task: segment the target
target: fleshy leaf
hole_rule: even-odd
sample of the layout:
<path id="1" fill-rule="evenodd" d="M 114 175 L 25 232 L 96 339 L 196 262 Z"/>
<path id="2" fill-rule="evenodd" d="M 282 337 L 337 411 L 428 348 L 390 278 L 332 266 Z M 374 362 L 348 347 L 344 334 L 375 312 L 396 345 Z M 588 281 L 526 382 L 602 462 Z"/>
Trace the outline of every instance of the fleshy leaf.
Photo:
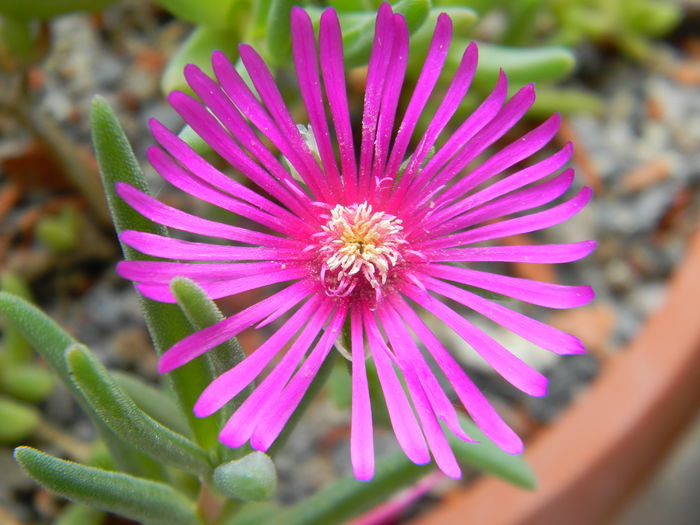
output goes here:
<path id="1" fill-rule="evenodd" d="M 29 20 L 32 19 L 39 19 L 46 20 L 57 16 L 75 11 L 88 11 L 92 12 L 101 10 L 116 1 L 114 0 L 3 0 L 0 4 L 0 12 L 21 19 Z"/>
<path id="2" fill-rule="evenodd" d="M 152 223 L 130 207 L 116 195 L 115 186 L 117 182 L 125 182 L 143 191 L 148 192 L 146 182 L 123 130 L 111 109 L 104 99 L 98 97 L 94 100 L 91 115 L 94 144 L 108 202 L 117 233 L 130 229 L 163 235 L 167 233 L 164 227 Z M 167 375 L 178 401 L 199 444 L 210 450 L 219 446 L 217 441 L 218 425 L 216 418 L 196 418 L 192 410 L 196 399 L 213 378 L 205 360 L 197 359 Z M 187 320 L 175 305 L 161 303 L 141 298 L 141 304 L 156 351 L 160 354 L 190 333 Z M 143 260 L 149 258 L 122 244 L 126 260 Z"/>
<path id="3" fill-rule="evenodd" d="M 18 402 L 8 398 L 0 397 L 0 420 L 2 423 L 0 426 L 0 443 L 7 444 L 17 443 L 29 437 L 35 430 L 39 424 L 40 420 L 38 411 L 34 406 Z"/>
<path id="4" fill-rule="evenodd" d="M 101 511 L 88 506 L 76 503 L 73 503 L 66 506 L 62 511 L 55 523 L 55 525 L 102 525 L 106 519 L 106 515 Z"/>
<path id="5" fill-rule="evenodd" d="M 161 89 L 165 95 L 174 90 L 179 90 L 191 94 L 193 93 L 186 81 L 183 73 L 184 67 L 188 64 L 195 64 L 208 75 L 212 76 L 211 55 L 216 50 L 223 51 L 230 60 L 235 60 L 238 55 L 237 49 L 238 39 L 236 33 L 229 29 L 219 29 L 206 26 L 199 26 L 194 30 L 171 58 L 168 63 L 161 79 Z"/>
<path id="6" fill-rule="evenodd" d="M 291 51 L 290 22 L 290 14 L 291 8 L 299 3 L 298 0 L 271 0 L 268 12 L 266 36 L 265 41 L 266 57 L 270 66 L 278 66 L 289 62 Z"/>
<path id="7" fill-rule="evenodd" d="M 188 439 L 163 426 L 142 411 L 118 386 L 105 369 L 83 345 L 75 345 L 66 350 L 66 358 L 73 381 L 83 394 L 85 399 L 100 420 L 117 435 L 143 453 L 155 459 L 197 475 L 207 475 L 211 470 L 206 452 Z"/>
<path id="8" fill-rule="evenodd" d="M 250 500 L 255 501 L 269 500 L 274 497 L 277 486 L 277 476 L 275 467 L 270 457 L 263 452 L 255 451 L 239 459 L 228 462 L 218 466 L 215 470 L 213 476 L 214 486 L 226 496 L 246 501 Z"/>
<path id="9" fill-rule="evenodd" d="M 146 383 L 136 376 L 122 371 L 114 370 L 109 373 L 119 386 L 136 404 L 142 410 L 151 417 L 165 426 L 183 435 L 190 437 L 190 430 L 182 413 L 174 400 L 160 390 Z"/>
<path id="10" fill-rule="evenodd" d="M 535 490 L 537 483 L 535 475 L 531 468 L 521 456 L 508 454 L 499 448 L 493 443 L 480 431 L 476 425 L 465 416 L 460 414 L 459 421 L 461 426 L 469 436 L 480 442 L 476 443 L 468 443 L 455 436 L 445 428 L 445 433 L 458 461 L 462 464 L 466 464 L 500 478 L 514 485 L 531 490 Z"/>
<path id="11" fill-rule="evenodd" d="M 18 447 L 15 451 L 15 458 L 31 477 L 48 489 L 69 500 L 119 514 L 128 518 L 155 525 L 199 525 L 200 521 L 197 517 L 194 504 L 174 489 L 166 485 L 121 473 L 112 472 L 56 458 L 30 447 Z"/>
<path id="12" fill-rule="evenodd" d="M 575 66 L 575 58 L 572 52 L 566 48 L 553 46 L 533 48 L 520 48 L 495 45 L 479 42 L 479 63 L 474 80 L 475 84 L 490 89 L 495 84 L 501 69 L 507 72 L 509 81 L 514 84 L 524 84 L 530 82 L 547 82 L 562 79 L 571 73 Z M 461 58 L 460 49 L 464 49 L 465 41 L 462 46 L 455 42 L 450 51 L 449 60 L 456 66 Z"/>
<path id="13" fill-rule="evenodd" d="M 234 19 L 234 9 L 238 0 L 199 0 L 195 1 L 187 0 L 155 0 L 155 2 L 179 18 L 197 24 L 201 24 L 216 28 L 225 28 L 230 27 L 236 22 Z"/>
<path id="14" fill-rule="evenodd" d="M 80 392 L 71 381 L 64 357 L 65 348 L 78 343 L 56 323 L 37 308 L 26 301 L 6 292 L 0 292 L 0 312 L 21 331 L 24 336 L 65 384 L 75 393 L 77 399 L 89 415 L 92 415 L 87 404 Z M 91 418 L 106 442 L 115 461 L 122 469 L 154 478 L 162 477 L 163 471 L 161 466 L 149 458 L 143 456 L 118 438 L 99 419 Z"/>

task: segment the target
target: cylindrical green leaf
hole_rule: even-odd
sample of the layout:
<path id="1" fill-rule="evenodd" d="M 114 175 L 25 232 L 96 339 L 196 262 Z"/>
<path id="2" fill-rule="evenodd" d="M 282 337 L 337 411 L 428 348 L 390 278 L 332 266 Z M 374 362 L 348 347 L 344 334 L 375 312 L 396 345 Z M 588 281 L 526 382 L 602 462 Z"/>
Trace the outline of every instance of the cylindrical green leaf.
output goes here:
<path id="1" fill-rule="evenodd" d="M 190 437 L 191 431 L 177 403 L 168 395 L 159 389 L 146 383 L 136 376 L 122 371 L 114 370 L 109 373 L 119 386 L 136 404 L 142 410 L 151 417 L 165 426 L 185 436 Z"/>
<path id="2" fill-rule="evenodd" d="M 166 229 L 144 218 L 119 198 L 115 190 L 115 184 L 120 181 L 126 182 L 144 191 L 148 191 L 146 182 L 123 130 L 111 109 L 104 99 L 98 97 L 94 100 L 91 115 L 93 141 L 110 210 L 117 233 L 130 229 L 163 235 L 167 235 Z M 217 447 L 218 424 L 216 417 L 196 418 L 192 410 L 198 396 L 213 378 L 206 361 L 202 359 L 196 359 L 167 375 L 177 399 L 199 444 L 210 450 Z M 161 354 L 171 346 L 191 333 L 188 322 L 177 306 L 142 298 L 141 303 L 149 330 L 157 352 Z M 145 260 L 149 258 L 122 244 L 126 259 Z"/>
<path id="3" fill-rule="evenodd" d="M 218 466 L 215 470 L 213 476 L 214 485 L 221 493 L 229 497 L 244 500 L 259 501 L 268 500 L 274 497 L 277 486 L 277 476 L 275 467 L 270 457 L 263 452 L 255 451 L 239 459 L 228 462 Z"/>
<path id="4" fill-rule="evenodd" d="M 193 92 L 184 78 L 184 67 L 189 64 L 197 65 L 208 75 L 212 76 L 213 72 L 211 58 L 213 51 L 218 50 L 223 51 L 230 60 L 234 61 L 238 55 L 237 46 L 239 42 L 237 34 L 230 29 L 218 29 L 205 26 L 198 26 L 193 31 L 169 61 L 161 78 L 161 90 L 166 95 L 175 89 L 192 94 Z"/>
<path id="5" fill-rule="evenodd" d="M 30 361 L 33 357 L 31 346 L 18 328 L 14 326 L 12 322 L 3 322 L 5 356 L 9 361 L 22 362 Z M 4 291 L 19 297 L 29 302 L 33 301 L 30 289 L 23 280 L 13 273 L 9 272 L 5 272 L 0 279 L 0 288 Z"/>
<path id="6" fill-rule="evenodd" d="M 75 11 L 97 11 L 103 9 L 116 0 L 3 0 L 0 3 L 0 13 L 4 13 L 17 18 L 27 20 L 36 18 L 46 20 L 67 13 Z"/>
<path id="7" fill-rule="evenodd" d="M 77 399 L 89 415 L 92 415 L 87 404 L 80 392 L 71 381 L 64 357 L 65 348 L 78 343 L 56 323 L 37 308 L 26 301 L 6 292 L 0 292 L 0 312 L 21 331 L 24 336 L 44 359 L 50 367 L 68 387 L 74 391 Z M 118 438 L 98 419 L 93 418 L 93 422 L 106 442 L 115 461 L 123 470 L 159 479 L 163 475 L 162 466 L 148 458 L 143 456 Z"/>
<path id="8" fill-rule="evenodd" d="M 265 521 L 264 525 L 271 525 L 282 522 L 286 525 L 332 525 L 344 522 L 387 500 L 390 496 L 403 488 L 410 486 L 435 467 L 428 465 L 415 465 L 401 451 L 377 461 L 375 477 L 370 481 L 358 481 L 351 475 L 345 476 L 323 488 L 304 501 L 282 511 L 277 515 Z"/>
<path id="9" fill-rule="evenodd" d="M 496 82 L 500 68 L 506 71 L 510 82 L 514 84 L 524 84 L 530 82 L 547 82 L 562 79 L 571 73 L 575 66 L 575 57 L 571 51 L 562 47 L 517 48 L 501 46 L 484 43 L 479 43 L 479 62 L 474 81 L 476 85 L 490 90 Z M 455 68 L 458 63 L 466 41 L 461 45 L 457 43 L 453 44 L 448 59 Z"/>
<path id="10" fill-rule="evenodd" d="M 265 41 L 266 58 L 271 66 L 278 66 L 289 62 L 291 54 L 290 19 L 291 8 L 300 3 L 298 0 L 271 0 L 267 20 L 266 36 Z"/>
<path id="11" fill-rule="evenodd" d="M 468 443 L 455 436 L 443 426 L 446 435 L 458 461 L 462 464 L 466 464 L 498 477 L 514 485 L 531 490 L 536 488 L 537 482 L 534 472 L 521 456 L 508 454 L 499 448 L 484 435 L 473 422 L 471 422 L 466 416 L 459 414 L 459 420 L 462 427 L 468 435 L 480 442 L 476 443 Z"/>
<path id="12" fill-rule="evenodd" d="M 42 401 L 48 397 L 53 389 L 53 380 L 51 374 L 47 369 L 31 363 L 18 363 L 14 362 L 6 363 L 4 361 L 0 363 L 0 387 L 9 394 L 23 400 L 35 403 Z"/>
<path id="13" fill-rule="evenodd" d="M 38 410 L 31 405 L 21 403 L 5 397 L 0 397 L 0 430 L 0 443 L 7 444 L 11 444 L 19 442 L 27 438 L 35 431 L 39 424 L 40 420 Z"/>
<path id="14" fill-rule="evenodd" d="M 56 458 L 30 447 L 20 447 L 15 450 L 15 458 L 31 477 L 48 489 L 69 500 L 119 514 L 125 517 L 153 525 L 201 525 L 196 513 L 194 504 L 174 489 L 166 485 L 125 474 L 107 471 Z"/>
<path id="15" fill-rule="evenodd" d="M 55 522 L 55 525 L 102 525 L 106 519 L 106 515 L 102 511 L 82 504 L 72 503 L 65 507 Z"/>
<path id="16" fill-rule="evenodd" d="M 144 413 L 118 386 L 106 370 L 91 354 L 84 346 L 78 345 L 69 348 L 66 352 L 66 359 L 74 382 L 83 394 L 85 399 L 100 420 L 118 436 L 141 452 L 153 458 L 191 473 L 203 476 L 209 474 L 211 469 L 206 452 L 185 437 L 165 427 Z"/>
<path id="17" fill-rule="evenodd" d="M 215 28 L 225 28 L 230 27 L 236 23 L 234 7 L 240 9 L 246 6 L 236 6 L 237 0 L 155 0 L 155 2 L 172 13 L 178 18 L 197 24 L 201 24 Z M 239 16 L 243 13 L 238 13 Z"/>

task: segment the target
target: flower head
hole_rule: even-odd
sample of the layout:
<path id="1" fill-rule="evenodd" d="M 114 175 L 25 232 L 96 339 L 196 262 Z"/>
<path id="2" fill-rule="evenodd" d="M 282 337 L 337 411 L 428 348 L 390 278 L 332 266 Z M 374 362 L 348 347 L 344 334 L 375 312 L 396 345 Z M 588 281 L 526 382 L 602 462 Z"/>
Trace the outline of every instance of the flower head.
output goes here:
<path id="1" fill-rule="evenodd" d="M 213 326 L 197 332 L 174 345 L 161 357 L 160 370 L 167 373 L 246 329 L 279 322 L 274 334 L 239 364 L 213 381 L 200 397 L 194 409 L 200 417 L 214 413 L 260 375 L 265 376 L 222 429 L 219 440 L 235 448 L 249 441 L 254 448 L 265 451 L 279 434 L 334 345 L 347 347 L 352 363 L 352 463 L 358 479 L 371 479 L 374 467 L 372 420 L 365 360 L 373 359 L 397 441 L 410 459 L 421 465 L 434 457 L 441 471 L 455 478 L 461 474 L 440 423 L 464 440 L 470 440 L 459 424 L 456 410 L 437 379 L 443 375 L 468 413 L 491 440 L 510 453 L 520 452 L 522 444 L 423 320 L 428 313 L 459 335 L 503 377 L 527 394 L 544 395 L 547 380 L 453 308 L 446 300 L 463 306 L 553 353 L 572 354 L 585 351 L 576 338 L 470 291 L 463 284 L 544 307 L 569 308 L 587 303 L 594 296 L 590 287 L 553 285 L 473 269 L 473 262 L 563 263 L 584 257 L 594 249 L 593 241 L 556 245 L 497 246 L 494 240 L 555 225 L 575 215 L 591 197 L 588 187 L 562 203 L 536 211 L 564 194 L 573 181 L 573 171 L 564 167 L 572 152 L 570 144 L 524 168 L 518 164 L 543 148 L 556 134 L 560 118 L 556 115 L 473 166 L 473 162 L 520 120 L 535 99 L 532 85 L 521 89 L 507 101 L 507 78 L 501 73 L 494 90 L 451 135 L 438 141 L 468 89 L 477 65 L 477 45 L 469 45 L 433 117 L 409 155 L 410 142 L 445 62 L 451 38 L 451 20 L 441 14 L 420 75 L 400 121 L 396 114 L 409 55 L 406 21 L 386 4 L 379 8 L 369 64 L 359 145 L 354 140 L 347 98 L 339 21 L 333 9 L 322 13 L 317 47 L 311 20 L 299 7 L 291 12 L 294 63 L 309 125 L 308 129 L 294 122 L 267 67 L 254 49 L 242 44 L 239 54 L 255 89 L 256 95 L 221 52 L 212 57 L 216 82 L 191 65 L 184 75 L 200 101 L 176 91 L 168 99 L 185 121 L 249 183 L 243 184 L 217 170 L 156 120 L 150 124 L 157 144 L 148 151 L 149 161 L 166 181 L 197 198 L 239 215 L 252 227 L 215 222 L 174 209 L 126 184 L 117 185 L 120 197 L 145 216 L 172 229 L 230 240 L 226 245 L 177 239 L 134 231 L 123 232 L 122 242 L 151 256 L 189 262 L 125 261 L 118 270 L 152 300 L 174 302 L 168 284 L 175 275 L 195 279 L 213 299 L 271 286 L 269 296 Z M 348 341 L 339 340 L 345 326 Z M 267 366 L 282 353 L 274 368 Z M 437 363 L 438 375 L 427 362 Z"/>

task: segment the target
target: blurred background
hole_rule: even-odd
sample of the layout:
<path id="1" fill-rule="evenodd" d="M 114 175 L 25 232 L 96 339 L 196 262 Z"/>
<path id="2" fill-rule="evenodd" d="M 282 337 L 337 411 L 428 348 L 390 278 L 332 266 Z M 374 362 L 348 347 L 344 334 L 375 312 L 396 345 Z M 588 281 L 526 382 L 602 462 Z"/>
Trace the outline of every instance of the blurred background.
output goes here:
<path id="1" fill-rule="evenodd" d="M 700 2 L 692 0 L 403 0 L 394 6 L 407 17 L 413 35 L 407 84 L 416 81 L 437 14 L 447 11 L 455 23 L 455 37 L 442 81 L 445 88 L 467 42 L 478 40 L 481 65 L 455 124 L 491 91 L 500 66 L 508 73 L 512 90 L 535 81 L 539 98 L 525 120 L 503 140 L 507 143 L 557 110 L 565 117 L 553 148 L 573 140 L 578 184 L 594 188 L 595 200 L 574 219 L 551 230 L 507 239 L 510 244 L 551 243 L 596 239 L 600 247 L 590 258 L 559 268 L 547 265 L 512 264 L 502 267 L 510 275 L 563 284 L 592 284 L 599 298 L 589 306 L 551 314 L 526 308 L 526 312 L 582 338 L 590 353 L 562 359 L 539 350 L 504 332 L 489 330 L 508 347 L 551 377 L 549 396 L 536 399 L 521 395 L 474 358 L 464 357 L 466 367 L 518 433 L 533 440 L 558 424 L 565 411 L 623 355 L 667 298 L 667 283 L 685 257 L 698 225 L 700 197 Z M 306 122 L 289 56 L 288 10 L 292 4 L 306 5 L 315 21 L 326 4 L 338 9 L 343 26 L 353 118 L 359 123 L 369 45 L 377 2 L 372 0 L 313 2 L 233 0 L 3 0 L 0 4 L 0 275 L 3 289 L 32 300 L 98 354 L 105 365 L 157 383 L 156 361 L 133 289 L 113 272 L 120 255 L 104 200 L 90 138 L 89 111 L 94 95 L 103 95 L 115 109 L 152 184 L 153 193 L 174 206 L 218 219 L 222 213 L 189 200 L 170 188 L 145 166 L 144 151 L 152 143 L 146 124 L 151 117 L 178 131 L 183 124 L 164 100 L 172 89 L 188 90 L 181 73 L 184 64 L 196 63 L 206 71 L 212 50 L 221 49 L 235 62 L 238 42 L 253 43 L 274 70 L 297 122 Z M 68 512 L 64 502 L 30 482 L 11 458 L 12 447 L 25 442 L 64 457 L 97 462 L 101 452 L 88 421 L 13 326 L 3 323 L 0 354 L 0 524 L 50 524 Z M 651 483 L 629 483 L 604 519 L 617 525 L 672 523 L 678 525 L 700 523 L 700 503 L 695 495 L 700 477 L 700 421 L 691 422 L 698 398 L 684 392 L 676 431 L 665 440 L 666 446 L 644 462 Z M 283 501 L 295 501 L 348 470 L 349 378 L 340 367 L 323 395 L 305 417 L 314 423 L 298 427 L 279 461 Z M 435 507 L 456 485 L 442 482 L 393 520 L 409 520 Z M 185 128 L 182 134 L 215 164 L 222 161 Z M 240 341 L 247 350 L 259 344 L 260 334 L 244 333 Z M 246 302 L 246 297 L 220 302 L 223 310 L 233 312 Z M 395 445 L 380 428 L 377 436 L 379 453 Z M 447 333 L 441 335 L 461 357 L 464 344 Z M 671 335 L 657 343 L 660 352 L 675 350 Z M 125 523 L 97 513 L 91 522 Z M 649 414 L 666 410 L 665 404 L 649 402 Z M 694 354 L 688 352 L 687 367 L 696 366 Z M 466 486 L 478 477 L 473 472 L 461 485 Z"/>

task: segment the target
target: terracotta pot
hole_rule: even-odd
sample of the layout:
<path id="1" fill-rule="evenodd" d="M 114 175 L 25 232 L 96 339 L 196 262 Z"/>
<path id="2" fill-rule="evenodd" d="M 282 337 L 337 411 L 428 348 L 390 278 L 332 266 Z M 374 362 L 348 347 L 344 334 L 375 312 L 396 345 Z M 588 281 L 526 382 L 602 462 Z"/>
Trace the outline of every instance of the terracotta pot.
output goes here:
<path id="1" fill-rule="evenodd" d="M 636 338 L 629 346 L 607 362 L 594 382 L 553 425 L 542 431 L 526 447 L 526 457 L 538 475 L 540 486 L 536 492 L 522 491 L 494 478 L 485 478 L 470 486 L 448 494 L 442 504 L 412 521 L 413 525 L 477 524 L 482 525 L 596 525 L 606 523 L 654 470 L 679 434 L 698 411 L 700 398 L 700 231 L 696 231 L 689 246 L 688 252 L 668 285 L 666 302 L 647 322 Z"/>

